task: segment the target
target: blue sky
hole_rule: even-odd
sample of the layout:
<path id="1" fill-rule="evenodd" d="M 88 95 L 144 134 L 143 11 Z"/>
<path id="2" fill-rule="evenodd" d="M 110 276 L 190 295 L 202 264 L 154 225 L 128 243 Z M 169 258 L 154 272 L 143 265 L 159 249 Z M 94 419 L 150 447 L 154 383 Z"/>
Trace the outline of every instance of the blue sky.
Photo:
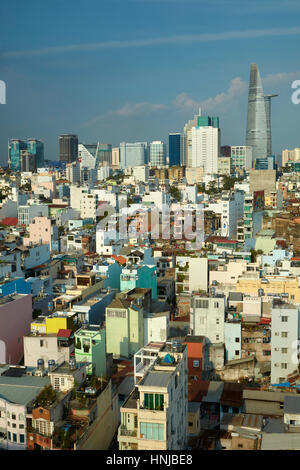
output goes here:
<path id="1" fill-rule="evenodd" d="M 34 137 L 44 140 L 46 158 L 58 160 L 58 135 L 62 133 L 77 133 L 81 142 L 100 141 L 117 145 L 122 141 L 167 140 L 168 132 L 181 132 L 186 121 L 194 116 L 200 105 L 203 112 L 220 116 L 222 144 L 236 145 L 245 143 L 248 81 L 251 62 L 256 62 L 260 68 L 265 93 L 278 93 L 279 97 L 274 99 L 272 114 L 273 150 L 279 154 L 282 149 L 300 146 L 299 125 L 300 105 L 292 105 L 291 98 L 293 80 L 300 79 L 300 29 L 299 24 L 300 2 L 289 0 L 87 0 L 11 0 L 0 4 L 0 79 L 5 81 L 7 88 L 6 105 L 0 105 L 0 162 L 7 163 L 7 139 Z"/>

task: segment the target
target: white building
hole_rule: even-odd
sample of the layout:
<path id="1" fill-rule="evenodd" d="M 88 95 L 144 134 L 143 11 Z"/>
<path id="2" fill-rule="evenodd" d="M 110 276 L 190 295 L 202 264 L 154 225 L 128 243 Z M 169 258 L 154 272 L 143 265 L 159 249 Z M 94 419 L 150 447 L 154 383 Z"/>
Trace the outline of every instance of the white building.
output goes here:
<path id="1" fill-rule="evenodd" d="M 70 360 L 70 355 L 74 350 L 74 346 L 69 346 L 68 341 L 64 342 L 59 342 L 57 334 L 45 334 L 41 335 L 36 332 L 32 332 L 23 338 L 24 344 L 24 365 L 28 367 L 37 367 L 37 362 L 40 358 L 44 360 L 44 365 L 47 369 L 49 360 L 53 360 L 57 363 L 62 363 Z"/>
<path id="2" fill-rule="evenodd" d="M 221 200 L 222 205 L 221 220 L 221 236 L 228 237 L 237 237 L 237 224 L 239 219 L 243 216 L 244 210 L 244 193 L 241 191 L 235 191 L 230 193 L 223 193 Z"/>
<path id="3" fill-rule="evenodd" d="M 194 336 L 205 336 L 211 344 L 224 343 L 224 332 L 225 310 L 225 297 L 221 295 L 214 297 L 209 297 L 194 295 L 191 300 L 190 319 L 190 334 Z"/>
<path id="4" fill-rule="evenodd" d="M 285 304 L 280 306 L 273 306 L 271 314 L 272 319 L 271 332 L 271 383 L 274 384 L 288 381 L 286 376 L 298 369 L 299 361 L 298 357 L 300 333 L 300 308 L 290 304 Z"/>
<path id="5" fill-rule="evenodd" d="M 149 193 L 144 195 L 142 199 L 142 203 L 151 202 L 160 209 L 164 206 L 169 206 L 170 204 L 170 194 L 165 191 L 150 191 Z"/>
<path id="6" fill-rule="evenodd" d="M 88 188 L 72 185 L 70 187 L 70 204 L 72 208 L 80 211 L 80 216 L 82 219 L 89 218 L 96 219 L 97 201 L 96 195 L 91 193 Z"/>
<path id="7" fill-rule="evenodd" d="M 135 353 L 135 376 L 137 375 L 141 378 L 121 408 L 121 424 L 118 433 L 119 450 L 183 450 L 187 447 L 188 397 L 187 366 L 187 346 L 180 343 L 170 343 L 150 344 Z"/>
<path id="8" fill-rule="evenodd" d="M 132 169 L 132 173 L 133 177 L 136 182 L 140 182 L 147 183 L 149 178 L 149 167 L 145 165 L 140 165 L 142 166 L 134 166 Z"/>
<path id="9" fill-rule="evenodd" d="M 169 335 L 169 312 L 164 312 L 160 313 L 144 313 L 144 344 L 146 345 L 152 342 L 166 342 Z"/>
<path id="10" fill-rule="evenodd" d="M 151 166 L 156 167 L 158 167 L 166 165 L 166 144 L 161 141 L 152 141 L 150 144 L 150 162 Z"/>
<path id="11" fill-rule="evenodd" d="M 250 146 L 231 146 L 231 164 L 233 172 L 237 171 L 241 171 L 251 169 L 253 165 L 252 154 L 252 147 Z"/>
<path id="12" fill-rule="evenodd" d="M 215 127 L 207 126 L 201 126 L 197 127 L 192 127 L 192 158 L 191 167 L 201 167 L 204 169 L 204 173 L 217 174 L 218 172 L 218 162 L 220 146 L 220 129 Z"/>

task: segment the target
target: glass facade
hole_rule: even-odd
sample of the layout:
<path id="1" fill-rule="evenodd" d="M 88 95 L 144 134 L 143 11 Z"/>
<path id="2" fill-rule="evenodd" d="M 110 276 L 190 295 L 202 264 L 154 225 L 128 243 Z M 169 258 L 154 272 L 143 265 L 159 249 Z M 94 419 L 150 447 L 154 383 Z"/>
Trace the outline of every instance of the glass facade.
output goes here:
<path id="1" fill-rule="evenodd" d="M 151 165 L 155 167 L 158 166 L 164 166 L 166 163 L 166 146 L 163 142 L 159 141 L 154 141 L 150 143 L 150 161 Z"/>
<path id="2" fill-rule="evenodd" d="M 183 158 L 182 154 L 183 150 L 183 140 L 184 136 L 183 135 L 178 133 L 179 134 L 169 134 L 169 166 L 178 166 L 182 164 Z"/>
<path id="3" fill-rule="evenodd" d="M 44 144 L 40 140 L 32 139 L 28 139 L 27 144 L 27 151 L 29 155 L 34 155 L 35 157 L 36 167 L 41 169 L 44 165 Z"/>
<path id="4" fill-rule="evenodd" d="M 266 108 L 261 79 L 257 64 L 251 64 L 248 103 L 247 127 L 246 132 L 246 145 L 252 147 L 253 157 L 254 162 L 258 158 L 266 158 L 268 154 L 268 143 L 267 120 Z"/>
<path id="5" fill-rule="evenodd" d="M 141 142 L 131 143 L 122 142 L 120 145 L 120 168 L 124 169 L 135 166 L 139 166 L 144 165 L 148 163 L 148 157 L 147 159 L 148 151 L 148 146 L 147 142 Z"/>
<path id="6" fill-rule="evenodd" d="M 21 171 L 21 151 L 26 151 L 27 149 L 27 143 L 24 141 L 15 139 L 9 141 L 8 152 L 8 158 L 9 168 L 13 171 Z"/>

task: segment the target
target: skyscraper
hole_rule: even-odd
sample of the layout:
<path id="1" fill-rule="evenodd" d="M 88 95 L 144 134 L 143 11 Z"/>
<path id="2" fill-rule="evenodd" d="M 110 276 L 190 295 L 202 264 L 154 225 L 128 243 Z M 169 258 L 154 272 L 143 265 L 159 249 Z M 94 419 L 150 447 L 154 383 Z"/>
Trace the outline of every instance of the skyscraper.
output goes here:
<path id="1" fill-rule="evenodd" d="M 28 154 L 36 156 L 35 157 L 36 167 L 41 169 L 44 165 L 44 145 L 42 141 L 35 139 L 27 139 L 27 150 Z"/>
<path id="2" fill-rule="evenodd" d="M 10 139 L 8 145 L 8 162 L 9 168 L 13 171 L 21 171 L 21 152 L 27 150 L 27 144 L 25 141 L 17 139 Z"/>
<path id="3" fill-rule="evenodd" d="M 205 174 L 216 174 L 218 171 L 218 160 L 220 153 L 220 137 L 219 118 L 217 117 L 204 116 L 198 115 L 198 124 L 192 127 L 192 144 L 191 161 L 189 162 L 189 166 L 194 167 L 202 167 Z"/>
<path id="4" fill-rule="evenodd" d="M 246 130 L 246 146 L 251 146 L 252 148 L 253 162 L 258 158 L 266 158 L 270 156 L 272 152 L 271 137 L 271 98 L 278 95 L 264 95 L 261 79 L 257 64 L 251 64 L 248 101 L 247 129 Z"/>
<path id="5" fill-rule="evenodd" d="M 272 154 L 272 149 L 271 130 L 271 98 L 279 96 L 276 94 L 266 94 L 268 95 L 264 95 L 266 111 L 267 125 L 267 155 L 269 158 Z"/>
<path id="6" fill-rule="evenodd" d="M 161 141 L 154 141 L 150 143 L 150 163 L 152 167 L 156 167 L 163 166 L 166 164 L 166 145 Z"/>
<path id="7" fill-rule="evenodd" d="M 120 145 L 120 168 L 123 169 L 131 167 L 144 165 L 148 163 L 148 142 L 137 142 L 133 143 L 123 142 Z"/>
<path id="8" fill-rule="evenodd" d="M 65 162 L 70 163 L 77 160 L 78 158 L 78 136 L 76 135 L 72 135 L 66 134 L 64 135 L 60 135 L 59 138 L 59 153 L 60 161 L 64 161 Z"/>
<path id="9" fill-rule="evenodd" d="M 184 156 L 185 148 L 185 137 L 183 134 L 177 133 L 170 133 L 169 136 L 169 166 L 172 166 L 183 165 L 185 160 Z"/>

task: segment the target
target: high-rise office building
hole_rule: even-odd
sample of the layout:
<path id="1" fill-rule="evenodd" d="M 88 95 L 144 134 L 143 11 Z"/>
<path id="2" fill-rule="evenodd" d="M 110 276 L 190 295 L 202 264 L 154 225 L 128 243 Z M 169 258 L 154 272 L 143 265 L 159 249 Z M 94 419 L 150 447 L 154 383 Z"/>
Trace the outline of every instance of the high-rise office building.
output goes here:
<path id="1" fill-rule="evenodd" d="M 111 166 L 112 162 L 112 144 L 107 144 L 98 142 L 97 152 L 96 161 L 96 169 L 100 166 Z"/>
<path id="2" fill-rule="evenodd" d="M 36 154 L 30 153 L 26 150 L 21 150 L 21 166 L 20 171 L 23 172 L 30 172 L 35 173 L 37 169 L 36 160 Z"/>
<path id="3" fill-rule="evenodd" d="M 148 163 L 148 142 L 139 142 L 133 143 L 121 142 L 120 145 L 120 168 L 123 169 L 131 167 L 144 165 Z"/>
<path id="4" fill-rule="evenodd" d="M 96 160 L 97 154 L 98 145 L 97 143 L 93 144 L 84 144 L 80 143 L 78 146 L 78 161 L 80 162 L 81 166 L 90 169 L 94 169 L 96 164 Z"/>
<path id="5" fill-rule="evenodd" d="M 169 166 L 172 166 L 183 165 L 185 160 L 184 154 L 185 150 L 185 137 L 183 134 L 179 133 L 170 133 L 169 136 Z"/>
<path id="6" fill-rule="evenodd" d="M 116 147 L 112 148 L 112 168 L 114 169 L 118 169 L 120 164 L 120 149 L 119 147 Z"/>
<path id="7" fill-rule="evenodd" d="M 44 145 L 42 141 L 35 139 L 27 139 L 27 150 L 28 154 L 33 155 L 35 155 L 36 167 L 39 168 L 43 168 L 44 166 Z"/>
<path id="8" fill-rule="evenodd" d="M 264 95 L 266 111 L 267 127 L 267 155 L 269 158 L 272 154 L 272 149 L 271 130 L 271 99 L 278 96 L 277 94 L 266 94 L 268 95 Z"/>
<path id="9" fill-rule="evenodd" d="M 150 143 L 150 162 L 151 166 L 155 167 L 164 166 L 166 163 L 166 145 L 161 141 L 154 141 Z"/>
<path id="10" fill-rule="evenodd" d="M 59 135 L 59 153 L 60 161 L 64 161 L 65 162 L 70 163 L 77 160 L 78 158 L 78 136 L 76 135 L 67 134 L 63 135 Z"/>
<path id="11" fill-rule="evenodd" d="M 198 118 L 200 117 L 201 113 L 201 109 L 199 109 L 199 114 L 195 115 L 193 119 L 188 121 L 188 123 L 186 123 L 184 127 L 185 145 L 184 159 L 181 164 L 188 167 L 192 167 L 192 128 L 196 126 L 198 126 Z"/>
<path id="12" fill-rule="evenodd" d="M 272 155 L 271 132 L 271 99 L 277 95 L 264 95 L 261 79 L 257 64 L 251 64 L 250 73 L 248 104 L 247 124 L 246 133 L 246 146 L 251 146 L 253 153 L 253 162 L 258 158 L 266 158 Z"/>
<path id="13" fill-rule="evenodd" d="M 23 151 L 27 151 L 27 144 L 25 141 L 17 139 L 10 139 L 8 143 L 8 162 L 9 168 L 13 171 L 21 171 L 21 152 Z"/>
<path id="14" fill-rule="evenodd" d="M 202 167 L 205 174 L 216 174 L 218 171 L 218 160 L 220 153 L 220 137 L 219 118 L 199 115 L 198 118 L 198 122 L 197 126 L 192 127 L 192 157 L 189 163 L 191 167 Z"/>

